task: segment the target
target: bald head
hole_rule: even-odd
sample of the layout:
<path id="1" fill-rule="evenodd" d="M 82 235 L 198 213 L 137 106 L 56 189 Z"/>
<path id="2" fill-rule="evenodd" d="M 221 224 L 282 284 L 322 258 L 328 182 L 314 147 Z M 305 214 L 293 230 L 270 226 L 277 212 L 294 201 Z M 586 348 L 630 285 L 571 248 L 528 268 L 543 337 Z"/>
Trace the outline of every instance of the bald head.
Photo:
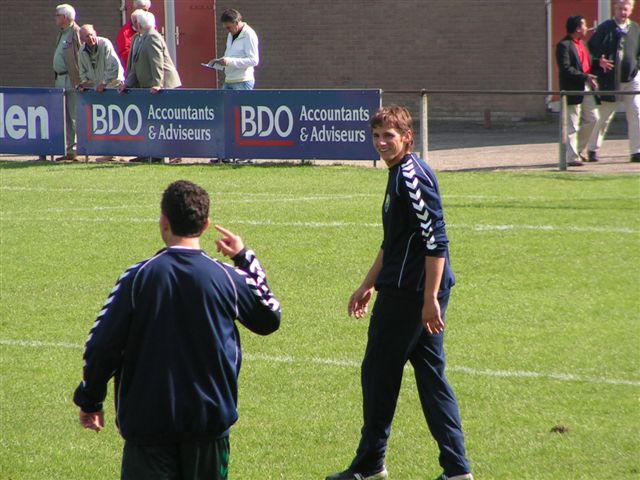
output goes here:
<path id="1" fill-rule="evenodd" d="M 80 29 L 79 34 L 81 42 L 93 47 L 97 44 L 97 34 L 93 25 L 89 24 L 84 24 Z"/>

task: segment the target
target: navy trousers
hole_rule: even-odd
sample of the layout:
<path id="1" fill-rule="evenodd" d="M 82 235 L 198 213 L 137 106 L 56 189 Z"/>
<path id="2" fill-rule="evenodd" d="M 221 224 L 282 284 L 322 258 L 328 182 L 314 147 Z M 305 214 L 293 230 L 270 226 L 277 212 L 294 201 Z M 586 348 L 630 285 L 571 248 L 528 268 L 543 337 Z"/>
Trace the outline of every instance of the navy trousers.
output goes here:
<path id="1" fill-rule="evenodd" d="M 395 411 L 405 365 L 409 360 L 413 366 L 423 412 L 430 431 L 440 450 L 439 461 L 446 475 L 453 476 L 471 472 L 471 467 L 465 452 L 464 440 L 456 397 L 445 376 L 445 355 L 443 345 L 443 334 L 429 335 L 424 328 L 421 319 L 423 301 L 421 297 L 408 297 L 394 291 L 384 290 L 378 293 L 370 321 L 366 351 L 361 370 L 364 424 L 361 433 L 361 440 L 351 467 L 352 471 L 368 474 L 375 473 L 383 469 L 387 444 Z M 449 291 L 438 296 L 443 320 L 449 299 Z"/>

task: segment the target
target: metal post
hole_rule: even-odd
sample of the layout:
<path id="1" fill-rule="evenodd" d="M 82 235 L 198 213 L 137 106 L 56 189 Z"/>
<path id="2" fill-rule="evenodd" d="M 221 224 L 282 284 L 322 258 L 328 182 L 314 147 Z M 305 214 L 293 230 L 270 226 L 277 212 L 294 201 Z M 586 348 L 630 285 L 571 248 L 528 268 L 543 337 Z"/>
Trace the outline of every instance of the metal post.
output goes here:
<path id="1" fill-rule="evenodd" d="M 567 169 L 566 155 L 567 133 L 567 96 L 561 93 L 560 104 L 560 116 L 559 120 L 560 126 L 559 157 L 559 171 L 566 171 Z"/>
<path id="2" fill-rule="evenodd" d="M 176 27 L 175 4 L 175 0 L 164 0 L 165 16 L 164 22 L 165 28 L 165 40 L 168 52 L 176 67 L 179 68 L 179 60 L 177 57 L 177 44 Z"/>
<path id="3" fill-rule="evenodd" d="M 428 163 L 428 100 L 427 93 L 423 90 L 421 93 L 421 108 L 420 117 L 421 139 L 421 156 L 424 161 Z"/>

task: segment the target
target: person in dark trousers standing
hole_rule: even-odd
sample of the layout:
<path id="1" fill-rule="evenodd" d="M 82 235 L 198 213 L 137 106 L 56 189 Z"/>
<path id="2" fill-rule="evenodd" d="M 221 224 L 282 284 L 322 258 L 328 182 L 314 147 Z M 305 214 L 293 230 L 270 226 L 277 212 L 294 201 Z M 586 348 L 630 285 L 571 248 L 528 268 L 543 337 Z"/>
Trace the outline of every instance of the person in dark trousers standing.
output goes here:
<path id="1" fill-rule="evenodd" d="M 405 108 L 397 106 L 382 107 L 371 119 L 374 146 L 389 169 L 387 188 L 382 208 L 383 240 L 380 251 L 361 285 L 352 295 L 348 304 L 348 314 L 360 319 L 366 314 L 374 288 L 378 291 L 370 321 L 366 351 L 361 370 L 364 421 L 359 445 L 351 465 L 344 471 L 328 476 L 326 480 L 379 480 L 389 478 L 385 463 L 386 449 L 405 365 L 409 360 L 414 368 L 419 396 L 428 426 L 440 449 L 440 464 L 444 470 L 439 479 L 469 480 L 473 478 L 470 463 L 466 455 L 457 401 L 445 376 L 444 319 L 451 289 L 455 282 L 450 266 L 448 245 L 439 186 L 432 170 L 412 152 L 413 132 L 411 116 Z"/>
<path id="2" fill-rule="evenodd" d="M 578 15 L 569 17 L 566 22 L 567 35 L 556 45 L 556 60 L 558 68 L 560 89 L 566 91 L 586 91 L 597 90 L 597 77 L 591 74 L 591 56 L 583 40 L 588 30 L 584 17 Z M 570 94 L 567 98 L 567 111 L 568 123 L 567 128 L 566 163 L 570 166 L 583 166 L 580 153 L 586 148 L 598 119 L 598 113 L 595 96 L 590 95 L 582 96 Z M 594 152 L 588 152 L 584 159 L 588 161 L 598 161 Z"/>
<path id="3" fill-rule="evenodd" d="M 640 91 L 640 25 L 630 19 L 635 4 L 634 0 L 613 0 L 614 17 L 600 24 L 588 42 L 589 48 L 595 59 L 594 68 L 598 76 L 599 87 L 603 94 L 601 98 L 602 102 L 599 108 L 599 119 L 589 142 L 589 149 L 596 158 L 619 102 L 624 104 L 628 129 L 631 162 L 640 162 L 640 94 L 620 95 L 605 95 L 606 91 L 622 91 L 635 92 Z"/>
<path id="4" fill-rule="evenodd" d="M 209 225 L 209 196 L 202 188 L 188 181 L 177 181 L 168 186 L 163 195 L 161 204 L 160 231 L 166 247 L 151 258 L 133 265 L 121 275 L 93 325 L 85 347 L 83 378 L 74 395 L 74 403 L 80 407 L 80 422 L 83 427 L 99 432 L 104 426 L 103 404 L 109 379 L 114 376 L 116 422 L 124 441 L 121 478 L 125 480 L 168 479 L 195 480 L 227 479 L 228 474 L 230 428 L 237 419 L 237 381 L 241 364 L 240 338 L 235 319 L 255 333 L 266 335 L 278 330 L 280 322 L 280 305 L 268 286 L 265 274 L 253 251 L 245 249 L 241 238 L 220 226 L 215 227 L 223 236 L 216 242 L 217 250 L 234 261 L 235 267 L 210 258 L 201 248 L 200 238 Z"/>

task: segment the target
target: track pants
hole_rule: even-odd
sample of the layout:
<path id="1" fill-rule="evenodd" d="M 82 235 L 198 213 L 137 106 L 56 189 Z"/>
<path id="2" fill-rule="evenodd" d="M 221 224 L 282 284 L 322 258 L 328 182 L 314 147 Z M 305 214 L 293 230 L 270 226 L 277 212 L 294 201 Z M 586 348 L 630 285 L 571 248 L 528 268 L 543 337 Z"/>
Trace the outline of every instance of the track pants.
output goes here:
<path id="1" fill-rule="evenodd" d="M 228 467 L 230 451 L 229 444 L 229 436 L 214 440 L 187 442 L 165 445 L 137 445 L 130 442 L 125 442 L 123 453 L 122 464 L 121 480 L 226 480 L 228 476 Z"/>
<path id="2" fill-rule="evenodd" d="M 422 298 L 407 298 L 387 290 L 378 293 L 370 321 L 366 351 L 361 370 L 364 424 L 362 428 L 360 443 L 350 469 L 368 475 L 383 469 L 387 444 L 399 393 L 405 364 L 410 361 L 414 369 L 419 395 L 426 422 L 440 449 L 439 461 L 446 475 L 453 476 L 471 472 L 471 467 L 465 452 L 464 439 L 456 398 L 445 376 L 445 355 L 443 347 L 443 334 L 429 335 L 424 328 L 421 320 Z M 439 297 L 442 318 L 444 318 L 449 298 L 449 291 Z"/>

